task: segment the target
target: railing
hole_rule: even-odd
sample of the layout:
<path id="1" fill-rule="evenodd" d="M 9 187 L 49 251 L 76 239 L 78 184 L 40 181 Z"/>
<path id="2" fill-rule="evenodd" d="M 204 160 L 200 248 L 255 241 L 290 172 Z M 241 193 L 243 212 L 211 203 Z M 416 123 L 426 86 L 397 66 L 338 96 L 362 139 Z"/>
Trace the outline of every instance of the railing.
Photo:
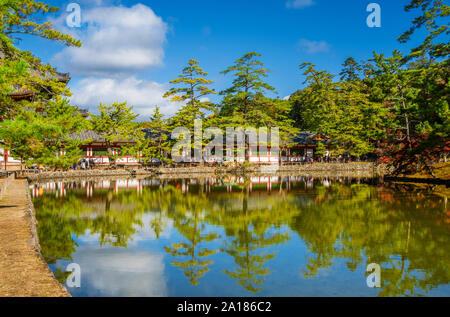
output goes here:
<path id="1" fill-rule="evenodd" d="M 4 171 L 3 170 L 0 174 L 0 200 L 3 198 L 6 192 L 7 188 L 10 183 L 14 178 L 14 172 Z M 2 178 L 5 176 L 6 174 L 6 178 Z"/>
<path id="2" fill-rule="evenodd" d="M 85 156 L 84 159 L 91 160 L 93 161 L 95 165 L 106 165 L 110 164 L 108 156 Z M 139 160 L 136 157 L 132 156 L 120 156 L 115 162 L 120 165 L 121 164 L 139 164 Z"/>

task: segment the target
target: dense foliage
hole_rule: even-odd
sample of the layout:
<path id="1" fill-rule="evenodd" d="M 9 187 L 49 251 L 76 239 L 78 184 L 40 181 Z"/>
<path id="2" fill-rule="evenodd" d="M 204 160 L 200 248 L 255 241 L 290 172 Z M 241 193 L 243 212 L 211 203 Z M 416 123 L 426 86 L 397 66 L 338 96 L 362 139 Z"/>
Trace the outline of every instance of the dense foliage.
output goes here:
<path id="1" fill-rule="evenodd" d="M 28 163 L 37 163 L 56 168 L 67 168 L 79 159 L 79 140 L 69 137 L 84 129 L 91 129 L 105 139 L 110 162 L 114 163 L 119 154 L 115 150 L 118 141 L 135 141 L 121 150 L 123 154 L 138 155 L 145 164 L 156 160 L 166 162 L 173 142 L 168 136 L 176 128 L 185 127 L 193 131 L 195 120 L 202 119 L 202 132 L 211 127 L 228 128 L 279 128 L 281 153 L 292 145 L 292 139 L 299 131 L 307 130 L 316 134 L 320 140 L 316 154 L 319 158 L 328 152 L 333 156 L 343 156 L 356 158 L 369 157 L 392 163 L 397 174 L 426 169 L 431 173 L 430 165 L 441 160 L 446 160 L 449 149 L 449 62 L 448 23 L 449 7 L 440 0 L 413 0 L 404 10 L 421 12 L 412 22 L 412 27 L 399 37 L 399 42 L 405 43 L 418 34 L 417 30 L 425 29 L 423 42 L 406 55 L 396 50 L 389 57 L 375 52 L 370 60 L 358 62 L 352 57 L 345 59 L 338 77 L 307 62 L 301 63 L 300 70 L 304 78 L 304 87 L 292 94 L 288 101 L 275 96 L 275 89 L 266 81 L 269 71 L 260 60 L 261 55 L 255 52 L 246 53 L 221 73 L 233 79 L 230 87 L 220 92 L 222 100 L 215 104 L 208 98 L 216 94 L 212 80 L 207 79 L 208 74 L 196 59 L 190 59 L 178 77 L 170 82 L 173 86 L 163 96 L 181 105 L 178 112 L 170 118 L 164 118 L 157 107 L 151 119 L 138 124 L 131 108 L 122 102 L 99 106 L 98 114 L 86 119 L 80 116 L 77 109 L 69 105 L 63 98 L 70 95 L 65 82 L 60 80 L 51 65 L 44 65 L 29 52 L 21 51 L 14 46 L 19 34 L 33 35 L 67 45 L 80 46 L 80 42 L 70 36 L 56 31 L 49 22 L 41 22 L 40 17 L 57 9 L 33 0 L 22 1 L 10 0 L 0 2 L 0 122 L 0 139 L 16 158 Z M 26 91 L 31 97 L 20 101 L 12 98 L 13 92 Z M 249 140 L 245 140 L 247 162 Z"/>

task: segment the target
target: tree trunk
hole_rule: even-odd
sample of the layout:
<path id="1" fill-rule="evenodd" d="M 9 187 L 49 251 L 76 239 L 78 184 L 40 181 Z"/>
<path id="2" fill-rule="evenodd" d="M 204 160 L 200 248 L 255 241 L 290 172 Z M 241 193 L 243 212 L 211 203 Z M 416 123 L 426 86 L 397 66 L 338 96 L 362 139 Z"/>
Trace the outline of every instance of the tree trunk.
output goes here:
<path id="1" fill-rule="evenodd" d="M 113 155 L 113 150 L 111 146 L 110 142 L 106 142 L 108 156 L 109 162 L 109 166 L 115 165 L 115 160 L 113 159 L 114 153 Z"/>
<path id="2" fill-rule="evenodd" d="M 250 161 L 250 152 L 249 154 L 250 150 L 249 148 L 250 146 L 249 142 L 249 138 L 247 134 L 247 133 L 244 134 L 245 146 L 245 163 L 249 163 Z"/>
<path id="3" fill-rule="evenodd" d="M 410 150 L 412 150 L 412 145 L 410 133 L 410 127 L 409 118 L 407 114 L 406 113 L 404 114 L 405 120 L 405 125 L 407 137 L 408 145 Z M 402 88 L 400 87 L 401 96 L 402 102 L 402 106 L 405 111 L 406 111 L 406 105 L 404 97 Z"/>

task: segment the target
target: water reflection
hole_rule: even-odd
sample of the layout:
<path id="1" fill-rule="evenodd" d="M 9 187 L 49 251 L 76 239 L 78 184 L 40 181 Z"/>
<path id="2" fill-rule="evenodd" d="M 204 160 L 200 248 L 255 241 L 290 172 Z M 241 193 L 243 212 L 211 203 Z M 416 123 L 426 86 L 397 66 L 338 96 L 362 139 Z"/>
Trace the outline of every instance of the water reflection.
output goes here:
<path id="1" fill-rule="evenodd" d="M 445 198 L 432 194 L 428 188 L 420 189 L 413 187 L 393 188 L 370 179 L 286 177 L 264 177 L 242 178 L 231 177 L 227 179 L 203 179 L 163 180 L 158 179 L 52 183 L 31 186 L 38 220 L 38 229 L 43 255 L 61 282 L 68 278 L 63 264 L 82 260 L 93 274 L 82 275 L 88 286 L 71 292 L 76 296 L 127 296 L 131 294 L 138 296 L 226 296 L 253 295 L 278 296 L 353 295 L 357 296 L 450 295 L 450 217 Z M 374 290 L 365 285 L 365 268 L 370 263 L 378 263 L 382 268 L 382 288 Z M 151 271 L 151 277 L 139 264 L 159 262 L 159 269 Z M 144 286 L 157 275 L 159 292 Z M 110 266 L 120 261 L 121 266 Z M 128 280 L 127 288 L 121 283 Z M 148 275 L 135 275 L 141 271 Z M 119 278 L 112 277 L 120 271 Z"/>

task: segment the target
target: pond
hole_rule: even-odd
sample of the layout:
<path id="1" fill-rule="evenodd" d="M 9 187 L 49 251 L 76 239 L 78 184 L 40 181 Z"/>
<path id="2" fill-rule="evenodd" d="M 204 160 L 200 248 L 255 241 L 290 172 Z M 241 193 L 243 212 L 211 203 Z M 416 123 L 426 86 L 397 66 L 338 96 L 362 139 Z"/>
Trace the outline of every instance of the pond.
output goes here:
<path id="1" fill-rule="evenodd" d="M 68 278 L 73 282 L 75 275 L 66 271 L 71 263 L 79 264 L 80 285 L 66 288 L 74 296 L 228 296 L 232 297 L 253 296 L 450 296 L 450 212 L 445 197 L 434 194 L 432 188 L 385 184 L 377 179 L 332 177 L 324 178 L 270 176 L 272 177 L 180 179 L 133 179 L 42 183 L 30 186 L 38 222 L 38 232 L 43 255 L 58 280 L 65 284 Z M 378 276 L 381 287 L 369 287 L 370 282 L 376 282 Z M 369 264 L 379 265 L 379 274 L 371 266 L 367 273 Z"/>

